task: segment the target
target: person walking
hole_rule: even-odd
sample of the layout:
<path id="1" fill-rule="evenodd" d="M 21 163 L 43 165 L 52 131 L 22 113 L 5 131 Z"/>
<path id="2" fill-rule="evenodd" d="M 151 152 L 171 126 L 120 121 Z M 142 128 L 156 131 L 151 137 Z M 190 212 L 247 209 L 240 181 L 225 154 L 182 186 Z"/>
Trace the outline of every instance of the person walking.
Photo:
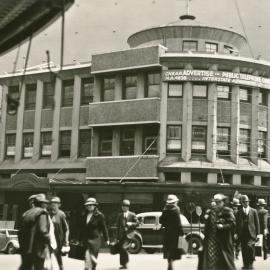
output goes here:
<path id="1" fill-rule="evenodd" d="M 50 204 L 49 213 L 54 226 L 54 232 L 57 245 L 57 247 L 54 252 L 56 258 L 59 266 L 59 270 L 63 270 L 64 269 L 63 265 L 62 256 L 62 249 L 64 246 L 64 249 L 68 251 L 69 243 L 69 227 L 66 220 L 66 216 L 64 212 L 61 209 L 60 211 L 61 201 L 59 197 L 52 197 L 50 201 Z"/>
<path id="2" fill-rule="evenodd" d="M 268 250 L 267 245 L 268 226 L 268 210 L 265 209 L 265 208 L 267 204 L 265 201 L 265 199 L 258 199 L 257 205 L 258 207 L 258 212 L 260 228 L 260 233 L 263 234 L 263 257 L 265 261 L 267 258 L 267 254 Z"/>
<path id="3" fill-rule="evenodd" d="M 119 270 L 120 269 L 127 269 L 128 267 L 129 258 L 128 249 L 130 245 L 132 239 L 134 238 L 135 234 L 135 230 L 139 223 L 135 213 L 129 211 L 130 207 L 130 201 L 126 199 L 124 199 L 122 203 L 122 212 L 118 215 L 117 222 L 117 239 L 119 243 L 120 266 Z"/>
<path id="4" fill-rule="evenodd" d="M 233 235 L 234 245 L 235 258 L 238 260 L 239 259 L 240 247 L 240 242 L 238 238 L 237 240 L 236 231 L 236 227 L 235 227 Z M 233 213 L 235 217 L 235 219 L 239 210 L 240 205 L 241 207 L 240 200 L 237 198 L 233 198 L 233 199 L 230 204 L 231 204 L 231 207 L 233 211 Z"/>
<path id="5" fill-rule="evenodd" d="M 167 199 L 166 204 L 162 212 L 160 219 L 161 226 L 164 227 L 163 243 L 163 247 L 164 259 L 167 259 L 168 263 L 168 270 L 174 270 L 173 262 L 176 260 L 182 259 L 181 258 L 180 250 L 178 248 L 178 241 L 179 237 L 184 235 L 183 229 L 181 223 L 180 214 L 180 210 L 177 204 L 179 200 L 177 196 L 173 194 L 169 194 Z"/>
<path id="6" fill-rule="evenodd" d="M 97 206 L 98 204 L 95 198 L 88 198 L 85 203 L 86 211 L 85 215 L 83 216 L 82 227 L 82 232 L 81 239 L 83 243 L 85 251 L 85 270 L 95 270 L 97 265 L 97 260 L 99 252 L 101 245 L 101 236 L 103 235 L 105 241 L 109 246 L 109 237 L 107 228 L 104 215 L 98 210 Z"/>
<path id="7" fill-rule="evenodd" d="M 202 268 L 200 269 L 207 270 L 235 270 L 234 260 L 233 241 L 233 231 L 235 224 L 235 218 L 231 209 L 225 206 L 225 201 L 226 197 L 222 194 L 216 194 L 214 197 L 214 201 L 216 202 L 216 206 L 211 209 L 206 220 L 205 227 L 205 236 L 203 246 L 203 251 Z"/>
<path id="8" fill-rule="evenodd" d="M 46 198 L 44 194 L 37 194 L 34 199 L 33 203 L 34 207 L 25 212 L 22 217 L 22 221 L 20 227 L 18 237 L 20 247 L 20 251 L 22 258 L 22 262 L 19 270 L 29 270 L 33 268 L 36 270 L 43 270 L 44 266 L 44 262 L 46 257 L 48 253 L 50 242 L 50 236 L 49 232 L 50 228 L 48 212 L 47 212 L 46 208 L 49 202 Z"/>
<path id="9" fill-rule="evenodd" d="M 237 239 L 239 239 L 241 244 L 242 255 L 243 263 L 243 269 L 253 269 L 253 265 L 255 258 L 255 244 L 257 237 L 260 232 L 259 218 L 256 209 L 250 207 L 249 204 L 250 201 L 247 195 L 241 195 L 241 202 L 243 207 L 240 208 L 237 214 L 236 220 L 237 224 L 236 225 Z"/>

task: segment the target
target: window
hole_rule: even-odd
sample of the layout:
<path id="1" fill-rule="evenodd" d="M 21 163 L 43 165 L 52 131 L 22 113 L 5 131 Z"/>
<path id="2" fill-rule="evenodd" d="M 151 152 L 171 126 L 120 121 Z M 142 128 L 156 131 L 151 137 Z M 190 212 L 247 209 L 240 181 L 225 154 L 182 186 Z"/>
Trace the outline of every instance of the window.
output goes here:
<path id="1" fill-rule="evenodd" d="M 143 154 L 150 145 L 152 146 L 147 150 L 148 151 L 144 154 L 149 155 L 156 155 L 157 153 L 157 140 L 158 130 L 156 127 L 152 127 L 146 126 L 145 128 L 144 126 L 143 135 L 144 139 L 143 152 Z"/>
<path id="2" fill-rule="evenodd" d="M 43 86 L 43 108 L 53 108 L 54 104 L 54 88 L 51 82 L 45 82 Z"/>
<path id="3" fill-rule="evenodd" d="M 259 94 L 259 99 L 258 101 L 259 105 L 263 105 L 267 106 L 268 95 L 266 94 L 268 94 L 266 90 L 264 89 L 260 89 Z"/>
<path id="4" fill-rule="evenodd" d="M 241 102 L 250 102 L 251 100 L 251 96 L 250 89 L 246 88 L 240 87 L 239 98 Z"/>
<path id="5" fill-rule="evenodd" d="M 214 43 L 210 43 L 206 42 L 205 44 L 206 52 L 211 52 L 215 53 L 218 52 L 218 44 Z"/>
<path id="6" fill-rule="evenodd" d="M 8 93 L 11 98 L 17 100 L 19 100 L 19 86 L 17 85 L 15 86 L 9 86 Z"/>
<path id="7" fill-rule="evenodd" d="M 168 87 L 169 87 L 168 90 L 168 96 L 171 97 L 182 97 L 183 95 L 183 84 L 169 84 Z"/>
<path id="8" fill-rule="evenodd" d="M 111 129 L 102 129 L 100 132 L 99 155 L 102 156 L 111 156 L 112 154 L 112 148 L 113 130 Z"/>
<path id="9" fill-rule="evenodd" d="M 137 95 L 137 76 L 135 75 L 127 75 L 129 76 L 125 76 L 124 80 L 124 84 L 123 99 L 136 99 Z"/>
<path id="10" fill-rule="evenodd" d="M 232 175 L 230 174 L 219 173 L 217 176 L 217 183 L 228 184 L 232 184 Z"/>
<path id="11" fill-rule="evenodd" d="M 230 98 L 230 87 L 225 85 L 217 85 L 217 98 L 220 99 L 225 100 L 229 100 Z"/>
<path id="12" fill-rule="evenodd" d="M 177 172 L 179 173 L 175 172 L 165 172 L 165 178 L 166 182 L 181 182 L 181 173 Z"/>
<path id="13" fill-rule="evenodd" d="M 36 101 L 36 84 L 28 84 L 26 85 L 25 100 L 25 110 L 33 110 L 35 109 Z"/>
<path id="14" fill-rule="evenodd" d="M 124 128 L 121 130 L 120 145 L 120 155 L 123 156 L 134 155 L 135 137 L 135 128 L 133 127 L 126 127 L 128 128 Z"/>
<path id="15" fill-rule="evenodd" d="M 73 105 L 73 100 L 74 84 L 74 80 L 66 80 L 62 81 L 62 107 L 68 107 Z"/>
<path id="16" fill-rule="evenodd" d="M 193 98 L 207 98 L 207 85 L 198 84 L 194 84 L 193 87 Z"/>
<path id="17" fill-rule="evenodd" d="M 156 217 L 154 216 L 145 216 L 144 218 L 144 222 L 142 222 L 146 225 L 152 225 L 156 224 Z"/>
<path id="18" fill-rule="evenodd" d="M 41 147 L 41 155 L 42 157 L 51 156 L 52 150 L 52 132 L 41 132 L 41 141 L 40 139 Z"/>
<path id="19" fill-rule="evenodd" d="M 229 152 L 230 148 L 230 128 L 224 127 L 218 127 L 217 130 L 217 152 L 220 154 L 225 154 Z"/>
<path id="20" fill-rule="evenodd" d="M 250 151 L 250 130 L 246 129 L 240 129 L 239 144 L 239 155 L 244 156 L 248 156 Z"/>
<path id="21" fill-rule="evenodd" d="M 241 175 L 241 184 L 244 185 L 254 185 L 254 176 L 252 175 Z"/>
<path id="22" fill-rule="evenodd" d="M 167 126 L 167 152 L 180 152 L 181 150 L 181 145 L 182 133 L 181 126 L 176 126 L 170 125 L 172 126 Z"/>
<path id="23" fill-rule="evenodd" d="M 190 51 L 197 51 L 198 49 L 198 42 L 196 41 L 183 41 L 183 51 L 187 52 Z"/>
<path id="24" fill-rule="evenodd" d="M 205 152 L 206 150 L 206 133 L 207 135 L 206 127 L 198 126 L 193 126 L 192 129 L 192 151 L 193 153 L 200 152 Z"/>
<path id="25" fill-rule="evenodd" d="M 194 183 L 207 183 L 207 173 L 191 173 L 191 182 Z"/>
<path id="26" fill-rule="evenodd" d="M 25 158 L 29 158 L 33 157 L 33 133 L 24 133 L 23 136 L 23 157 Z"/>
<path id="27" fill-rule="evenodd" d="M 91 154 L 91 130 L 89 129 L 85 130 L 80 130 L 79 133 L 79 157 L 89 157 Z"/>
<path id="28" fill-rule="evenodd" d="M 81 105 L 88 105 L 88 104 L 93 102 L 93 98 L 94 84 L 94 78 L 92 77 L 88 78 L 83 78 L 81 81 Z"/>
<path id="29" fill-rule="evenodd" d="M 70 157 L 71 145 L 71 131 L 60 131 L 59 146 L 59 157 Z"/>
<path id="30" fill-rule="evenodd" d="M 146 96 L 149 97 L 159 97 L 160 95 L 160 90 L 161 74 L 158 72 L 154 72 L 156 73 L 148 73 L 147 76 L 147 91 Z"/>
<path id="31" fill-rule="evenodd" d="M 264 158 L 266 155 L 266 143 L 267 137 L 266 139 L 267 133 L 263 131 L 259 131 L 258 134 L 258 153 L 261 158 Z"/>
<path id="32" fill-rule="evenodd" d="M 13 157 L 15 156 L 16 148 L 16 134 L 7 134 L 6 137 L 6 157 Z"/>
<path id="33" fill-rule="evenodd" d="M 234 52 L 233 47 L 226 45 L 224 45 L 224 53 L 227 54 L 233 54 Z"/>
<path id="34" fill-rule="evenodd" d="M 103 79 L 102 92 L 102 101 L 112 101 L 114 100 L 115 84 L 115 78 L 113 77 L 109 77 L 111 78 L 105 78 Z"/>

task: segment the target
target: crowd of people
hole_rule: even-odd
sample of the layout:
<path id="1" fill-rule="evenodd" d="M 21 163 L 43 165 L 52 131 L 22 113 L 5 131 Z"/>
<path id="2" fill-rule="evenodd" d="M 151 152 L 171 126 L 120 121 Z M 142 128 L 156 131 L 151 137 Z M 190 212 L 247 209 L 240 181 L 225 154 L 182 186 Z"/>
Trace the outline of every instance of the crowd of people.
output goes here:
<path id="1" fill-rule="evenodd" d="M 267 241 L 268 231 L 266 203 L 264 199 L 258 199 L 258 210 L 250 207 L 248 195 L 243 195 L 239 198 L 234 198 L 231 203 L 231 207 L 227 207 L 225 203 L 227 199 L 223 194 L 216 194 L 210 204 L 211 206 L 205 213 L 204 217 L 206 221 L 204 232 L 205 236 L 203 244 L 199 251 L 199 257 L 198 270 L 236 270 L 234 261 L 238 258 L 241 249 L 243 264 L 243 269 L 254 269 L 253 264 L 255 260 L 255 243 L 261 238 L 264 259 L 267 259 L 268 246 Z M 60 270 L 64 269 L 61 255 L 69 253 L 69 228 L 65 214 L 60 208 L 61 202 L 60 197 L 52 197 L 49 201 L 43 193 L 29 197 L 29 209 L 22 215 L 19 232 L 19 239 L 21 255 L 21 263 L 20 270 L 37 270 L 50 269 L 49 262 L 55 257 Z M 116 242 L 110 244 L 108 230 L 104 216 L 98 208 L 98 203 L 95 198 L 88 198 L 84 204 L 85 210 L 79 229 L 80 235 L 80 240 L 84 247 L 85 270 L 96 270 L 99 251 L 102 244 L 102 237 L 108 246 L 117 246 L 120 259 L 120 269 L 128 269 L 129 255 L 128 250 L 135 235 L 135 230 L 139 223 L 135 214 L 130 211 L 130 201 L 126 199 L 122 201 L 121 210 L 117 219 Z M 180 259 L 183 253 L 179 246 L 179 240 L 184 234 L 180 217 L 179 198 L 171 193 L 168 197 L 160 218 L 160 222 L 163 228 L 163 249 L 164 257 L 168 262 L 168 270 L 174 270 L 174 261 Z"/>

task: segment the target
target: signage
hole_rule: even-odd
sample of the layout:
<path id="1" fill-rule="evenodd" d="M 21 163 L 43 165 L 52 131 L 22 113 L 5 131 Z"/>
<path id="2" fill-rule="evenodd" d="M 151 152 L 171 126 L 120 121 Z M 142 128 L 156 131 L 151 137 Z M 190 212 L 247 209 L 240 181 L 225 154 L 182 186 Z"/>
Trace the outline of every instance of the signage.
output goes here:
<path id="1" fill-rule="evenodd" d="M 270 79 L 268 78 L 261 77 L 248 74 L 240 73 L 236 73 L 224 71 L 199 70 L 167 70 L 163 72 L 163 80 L 168 82 L 173 81 L 171 82 L 193 81 L 206 82 L 227 83 L 245 85 L 253 87 L 258 87 L 268 89 L 270 89 Z"/>

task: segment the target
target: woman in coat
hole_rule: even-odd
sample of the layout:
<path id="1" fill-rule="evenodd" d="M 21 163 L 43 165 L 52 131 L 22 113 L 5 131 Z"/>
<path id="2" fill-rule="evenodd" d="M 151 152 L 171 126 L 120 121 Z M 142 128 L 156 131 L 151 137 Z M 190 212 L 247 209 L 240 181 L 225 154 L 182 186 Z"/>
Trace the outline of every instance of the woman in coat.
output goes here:
<path id="1" fill-rule="evenodd" d="M 160 218 L 160 222 L 164 228 L 164 232 L 163 247 L 164 257 L 168 262 L 168 270 L 173 270 L 173 262 L 181 258 L 180 250 L 178 248 L 178 238 L 184 234 L 183 231 L 180 218 L 180 210 L 177 205 L 179 200 L 176 195 L 169 195 L 164 208 L 162 214 Z"/>
<path id="2" fill-rule="evenodd" d="M 205 227 L 204 251 L 203 254 L 203 270 L 235 270 L 234 259 L 233 237 L 233 233 L 235 225 L 235 218 L 232 210 L 224 205 L 225 196 L 221 194 L 217 194 L 213 197 L 216 204 L 215 208 L 213 208 L 208 212 L 208 216 L 206 220 Z"/>
<path id="3" fill-rule="evenodd" d="M 86 213 L 83 219 L 82 230 L 82 240 L 84 245 L 85 251 L 85 270 L 95 270 L 96 268 L 98 255 L 101 244 L 101 234 L 104 238 L 108 245 L 109 244 L 109 240 L 107 227 L 105 221 L 104 215 L 97 209 L 97 202 L 95 198 L 89 198 L 85 203 Z"/>

